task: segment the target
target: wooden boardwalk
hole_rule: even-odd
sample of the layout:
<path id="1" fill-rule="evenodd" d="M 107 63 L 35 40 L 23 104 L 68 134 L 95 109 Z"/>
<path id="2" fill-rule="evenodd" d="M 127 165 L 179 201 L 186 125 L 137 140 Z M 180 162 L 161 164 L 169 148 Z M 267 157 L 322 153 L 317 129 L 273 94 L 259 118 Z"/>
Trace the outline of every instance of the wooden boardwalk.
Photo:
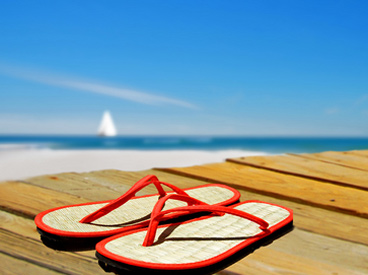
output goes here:
<path id="1" fill-rule="evenodd" d="M 194 186 L 210 182 L 224 183 L 241 191 L 241 201 L 257 199 L 290 207 L 294 210 L 294 230 L 271 244 L 257 251 L 217 274 L 368 274 L 368 151 L 350 151 L 348 152 L 326 152 L 315 154 L 287 155 L 228 159 L 224 162 L 183 168 L 155 169 L 138 172 L 128 172 L 113 170 L 98 171 L 87 173 L 66 173 L 36 177 L 23 181 L 8 181 L 0 184 L 0 200 L 1 204 L 0 219 L 0 274 L 106 274 L 98 265 L 93 251 L 75 252 L 61 252 L 45 247 L 39 239 L 33 220 L 36 214 L 50 208 L 65 205 L 116 198 L 128 190 L 131 185 L 147 174 L 156 174 L 160 180 L 172 183 L 182 188 Z M 155 192 L 154 188 L 148 187 L 140 192 L 146 194 Z"/>

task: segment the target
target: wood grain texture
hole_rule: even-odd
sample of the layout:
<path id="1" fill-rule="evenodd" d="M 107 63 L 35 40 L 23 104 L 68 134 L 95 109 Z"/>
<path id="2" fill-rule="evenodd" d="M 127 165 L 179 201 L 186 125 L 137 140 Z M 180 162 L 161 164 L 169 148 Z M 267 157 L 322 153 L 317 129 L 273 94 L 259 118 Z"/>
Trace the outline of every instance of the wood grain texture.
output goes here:
<path id="1" fill-rule="evenodd" d="M 337 265 L 329 264 L 296 255 L 280 252 L 275 254 L 275 251 L 262 248 L 250 255 L 243 262 L 243 260 L 228 268 L 227 270 L 235 272 L 237 274 L 301 274 L 305 275 L 316 274 L 322 275 L 341 274 L 362 275 L 366 274 L 365 271 L 350 269 Z"/>
<path id="2" fill-rule="evenodd" d="M 0 229 L 14 233 L 22 236 L 28 239 L 32 239 L 41 243 L 40 236 L 36 229 L 36 226 L 32 218 L 31 219 L 15 215 L 4 211 L 0 211 Z M 94 250 L 81 251 L 73 252 L 79 255 L 90 258 L 92 262 L 96 259 Z"/>
<path id="3" fill-rule="evenodd" d="M 319 274 L 331 270 L 344 274 L 359 274 L 359 272 L 368 272 L 367 268 L 364 264 L 365 260 L 368 256 L 368 246 L 362 245 L 357 245 L 348 241 L 344 241 L 301 230 L 296 228 L 291 232 L 267 246 L 259 249 L 254 253 L 244 258 L 218 274 L 231 274 L 230 272 L 241 274 L 258 274 L 265 272 L 269 269 L 274 269 L 276 273 L 283 270 L 289 273 L 297 272 L 310 272 L 310 274 Z M 0 212 L 0 228 L 7 231 L 12 231 L 17 236 L 19 235 L 25 238 L 19 241 L 35 241 L 41 244 L 38 233 L 35 231 L 35 227 L 33 221 L 29 219 L 4 212 Z M 94 256 L 94 250 L 82 252 L 58 252 L 59 255 L 65 253 L 69 256 L 82 257 L 82 259 L 90 261 L 92 265 L 96 260 Z M 303 265 L 298 265 L 297 269 L 291 262 L 303 260 Z M 11 252 L 15 255 L 24 255 L 23 249 L 22 251 Z M 51 265 L 52 270 L 58 270 L 58 266 Z M 33 258 L 26 258 L 27 261 L 34 262 Z M 54 251 L 45 247 L 46 250 Z M 13 249 L 18 250 L 17 246 Z M 51 268 L 48 266 L 42 268 Z M 276 264 L 277 257 L 279 259 Z"/>
<path id="4" fill-rule="evenodd" d="M 368 171 L 368 152 L 367 155 L 360 154 L 356 154 L 353 152 L 339 152 L 329 151 L 327 152 L 318 153 L 312 154 L 299 154 L 301 155 L 293 154 L 289 154 L 294 156 L 317 160 L 326 162 L 334 164 L 361 170 L 366 171 Z"/>
<path id="5" fill-rule="evenodd" d="M 328 152 L 315 154 L 286 156 L 293 157 L 294 164 L 282 164 L 287 168 L 299 173 L 293 175 L 289 172 L 271 170 L 267 165 L 281 165 L 271 157 L 264 167 L 256 168 L 254 164 L 242 164 L 230 162 L 212 164 L 182 168 L 156 169 L 137 172 L 127 172 L 115 170 L 106 170 L 87 173 L 66 173 L 30 178 L 23 182 L 11 182 L 0 183 L 0 246 L 0 274 L 106 274 L 98 265 L 93 250 L 80 252 L 64 252 L 52 250 L 42 244 L 33 220 L 34 216 L 44 210 L 58 206 L 117 198 L 129 189 L 136 181 L 149 174 L 155 174 L 163 181 L 171 183 L 181 188 L 195 187 L 209 182 L 226 184 L 238 189 L 241 194 L 241 201 L 250 200 L 266 201 L 291 208 L 294 212 L 294 230 L 269 245 L 263 247 L 217 274 L 222 275 L 265 274 L 368 274 L 368 235 L 366 231 L 368 227 L 368 203 L 367 190 L 355 184 L 358 173 L 366 172 L 362 168 L 368 159 L 368 151 L 352 151 L 344 153 Z M 359 171 L 350 182 L 351 188 L 327 178 L 332 176 L 342 178 L 337 170 L 322 170 L 320 164 L 333 166 L 351 171 Z M 158 193 L 152 185 L 141 191 L 138 195 Z M 304 169 L 308 170 L 305 163 L 311 166 L 310 170 L 314 176 L 308 178 Z M 314 177 L 318 172 L 321 178 Z"/>
<path id="6" fill-rule="evenodd" d="M 182 177 L 169 173 L 161 172 L 157 170 L 148 170 L 136 172 L 129 172 L 117 170 L 102 170 L 85 173 L 65 173 L 35 177 L 27 179 L 26 183 L 64 193 L 94 201 L 101 201 L 114 199 L 121 196 L 139 180 L 145 176 L 155 174 L 159 179 L 159 180 L 173 184 L 180 188 L 188 188 L 206 184 L 205 182 L 189 178 Z M 137 192 L 138 195 L 156 194 L 157 190 L 152 184 Z M 164 187 L 165 190 L 172 191 L 168 188 Z"/>
<path id="7" fill-rule="evenodd" d="M 66 274 L 64 273 L 55 271 L 48 268 L 42 267 L 36 264 L 31 263 L 26 260 L 24 260 L 14 257 L 9 256 L 5 254 L 0 253 L 0 261 L 1 265 L 0 270 L 2 275 L 17 275 L 21 274 L 34 275 L 55 275 Z"/>
<path id="8" fill-rule="evenodd" d="M 102 171 L 87 173 L 64 173 L 52 175 L 39 176 L 27 179 L 27 183 L 65 193 L 76 196 L 79 196 L 92 201 L 100 201 L 114 199 L 125 193 L 133 183 L 125 181 L 119 177 L 119 171 L 113 170 L 105 170 L 107 171 Z"/>
<path id="9" fill-rule="evenodd" d="M 241 194 L 241 201 L 248 200 L 256 200 L 268 202 L 287 207 L 293 210 L 294 216 L 294 225 L 298 228 L 323 235 L 362 244 L 368 245 L 368 234 L 366 234 L 366 228 L 368 228 L 368 219 L 337 212 L 291 201 L 281 199 L 243 190 L 239 190 Z"/>
<path id="10" fill-rule="evenodd" d="M 353 151 L 349 151 L 349 153 L 358 155 L 362 156 L 366 158 L 368 158 L 368 150 L 351 150 Z"/>
<path id="11" fill-rule="evenodd" d="M 292 201 L 269 196 L 249 191 L 248 189 L 237 188 L 241 195 L 240 201 L 251 200 L 257 200 L 270 202 L 278 205 L 282 205 L 291 208 L 294 212 L 294 225 L 300 228 L 320 234 L 354 242 L 368 245 L 368 234 L 366 234 L 366 228 L 368 228 L 368 219 L 343 213 L 341 213 Z M 175 184 L 182 188 L 190 184 L 191 187 L 207 183 L 206 181 L 197 179 L 192 179 L 185 176 L 178 175 L 156 170 L 150 170 L 149 174 L 156 174 L 161 179 Z M 145 171 L 141 172 L 136 172 L 143 175 L 147 172 Z M 216 182 L 214 181 L 208 180 L 211 182 Z"/>
<path id="12" fill-rule="evenodd" d="M 307 178 L 330 182 L 338 185 L 352 187 L 368 191 L 368 171 L 366 171 L 336 164 L 305 157 L 304 158 L 293 155 L 282 155 L 278 156 L 269 156 L 245 157 L 228 159 L 227 161 L 248 165 L 260 168 L 292 175 L 295 175 Z"/>
<path id="13" fill-rule="evenodd" d="M 280 173 L 235 163 L 227 162 L 221 163 L 181 168 L 172 168 L 164 169 L 164 171 L 174 173 L 207 181 L 217 181 L 243 190 L 247 190 L 269 196 L 283 199 L 318 207 L 368 218 L 368 193 L 364 191 L 353 188 L 345 187 L 329 183 L 322 183 L 318 181 Z"/>
<path id="14" fill-rule="evenodd" d="M 91 259 L 71 252 L 64 252 L 56 251 L 46 247 L 42 243 L 8 231 L 0 230 L 0 252 L 9 256 L 27 261 L 28 262 L 53 271 L 65 274 L 105 274 L 97 264 L 96 260 Z"/>
<path id="15" fill-rule="evenodd" d="M 73 204 L 88 202 L 89 200 L 80 197 L 58 192 L 50 189 L 43 188 L 20 182 L 7 182 L 0 184 L 0 208 L 7 211 L 33 218 L 39 213 L 45 210 L 56 207 Z"/>

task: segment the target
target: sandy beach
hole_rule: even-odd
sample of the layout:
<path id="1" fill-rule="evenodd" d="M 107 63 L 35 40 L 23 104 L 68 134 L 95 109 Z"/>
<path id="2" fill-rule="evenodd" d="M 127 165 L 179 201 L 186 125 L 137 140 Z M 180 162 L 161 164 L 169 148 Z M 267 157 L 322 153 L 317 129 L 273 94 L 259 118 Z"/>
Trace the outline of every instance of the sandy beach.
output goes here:
<path id="1" fill-rule="evenodd" d="M 195 150 L 151 150 L 147 151 L 135 150 L 63 150 L 41 149 L 27 149 L 9 146 L 6 150 L 0 150 L 0 181 L 11 180 L 19 180 L 35 176 L 67 172 L 88 172 L 96 170 L 113 169 L 128 171 L 136 171 L 154 168 L 182 167 L 210 163 L 221 162 L 228 158 L 255 155 L 265 155 L 261 153 L 238 150 L 205 151 Z"/>

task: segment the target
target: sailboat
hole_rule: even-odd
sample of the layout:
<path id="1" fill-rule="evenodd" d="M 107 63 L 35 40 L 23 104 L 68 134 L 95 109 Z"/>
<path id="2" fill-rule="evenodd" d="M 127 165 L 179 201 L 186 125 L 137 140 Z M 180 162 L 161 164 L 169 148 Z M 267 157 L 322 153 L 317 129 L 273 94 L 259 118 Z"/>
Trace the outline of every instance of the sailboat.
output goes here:
<path id="1" fill-rule="evenodd" d="M 117 131 L 113 121 L 111 115 L 109 111 L 105 111 L 103 114 L 103 115 L 98 131 L 98 136 L 112 137 L 117 135 Z"/>

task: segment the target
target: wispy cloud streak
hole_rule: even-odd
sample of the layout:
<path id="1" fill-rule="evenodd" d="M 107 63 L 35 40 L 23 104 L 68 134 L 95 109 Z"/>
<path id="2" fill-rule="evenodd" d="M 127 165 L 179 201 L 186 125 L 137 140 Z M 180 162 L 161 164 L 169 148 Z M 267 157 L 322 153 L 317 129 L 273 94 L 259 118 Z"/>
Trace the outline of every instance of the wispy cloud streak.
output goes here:
<path id="1" fill-rule="evenodd" d="M 188 102 L 163 96 L 160 96 L 144 92 L 116 87 L 108 85 L 96 83 L 91 81 L 85 81 L 73 79 L 69 77 L 61 77 L 42 72 L 38 72 L 7 66 L 0 66 L 0 74 L 31 81 L 45 84 L 53 86 L 62 87 L 70 89 L 110 96 L 147 105 L 173 105 L 193 109 L 198 109 L 197 106 Z"/>

